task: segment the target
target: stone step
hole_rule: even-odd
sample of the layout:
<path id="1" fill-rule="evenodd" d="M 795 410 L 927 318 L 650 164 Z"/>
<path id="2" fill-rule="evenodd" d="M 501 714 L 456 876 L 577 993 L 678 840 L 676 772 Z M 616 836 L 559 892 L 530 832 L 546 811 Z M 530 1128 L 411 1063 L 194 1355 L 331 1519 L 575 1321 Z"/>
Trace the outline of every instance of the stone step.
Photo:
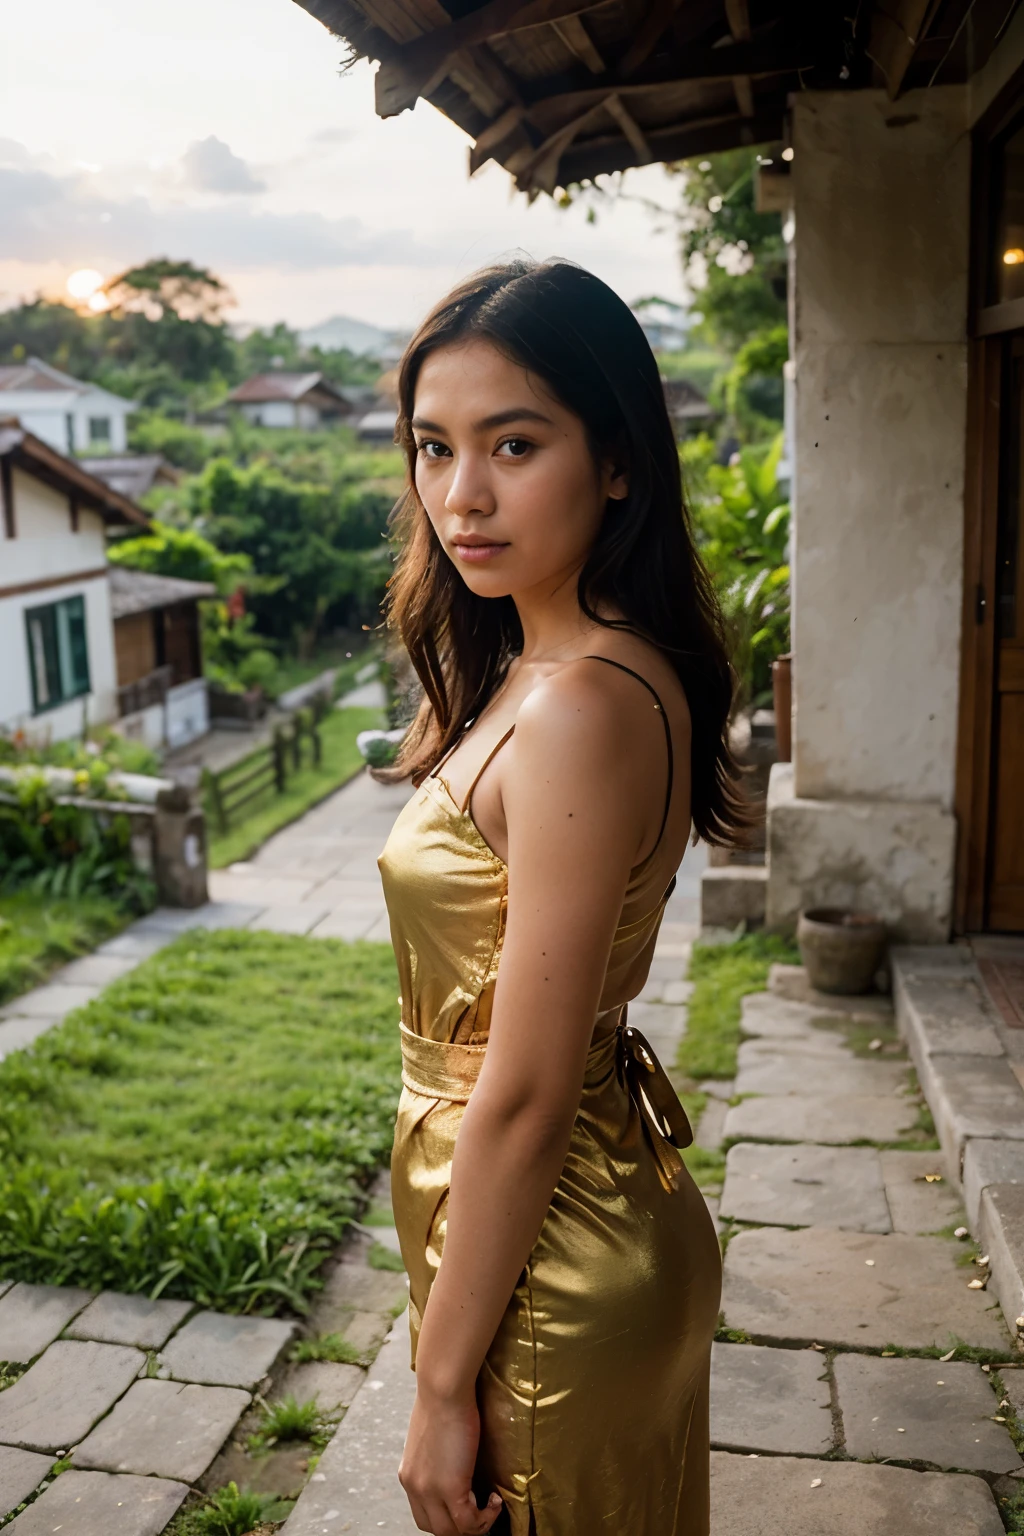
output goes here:
<path id="1" fill-rule="evenodd" d="M 765 920 L 767 869 L 762 865 L 733 865 L 706 868 L 701 876 L 701 928 L 734 929 L 741 921 L 752 927 L 762 927 Z"/>
<path id="2" fill-rule="evenodd" d="M 976 1476 L 925 1472 L 852 1462 L 815 1462 L 789 1457 L 752 1457 L 713 1451 L 711 1536 L 894 1536 L 934 1536 L 940 1532 L 958 1536 L 1003 1536 L 1004 1528 L 987 1482 Z"/>

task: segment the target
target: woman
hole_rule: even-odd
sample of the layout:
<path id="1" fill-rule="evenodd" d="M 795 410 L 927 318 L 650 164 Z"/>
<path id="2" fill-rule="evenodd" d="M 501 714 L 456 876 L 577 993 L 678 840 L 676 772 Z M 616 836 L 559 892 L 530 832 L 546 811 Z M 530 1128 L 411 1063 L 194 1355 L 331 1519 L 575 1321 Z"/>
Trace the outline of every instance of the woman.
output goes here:
<path id="1" fill-rule="evenodd" d="M 605 284 L 571 264 L 516 262 L 477 273 L 439 304 L 409 346 L 400 371 L 400 435 L 408 457 L 411 484 L 398 518 L 402 549 L 388 602 L 426 695 L 392 776 L 411 775 L 418 789 L 399 817 L 380 860 L 401 984 L 403 1084 L 392 1167 L 395 1216 L 409 1278 L 417 1395 L 400 1473 L 418 1528 L 438 1536 L 499 1531 L 528 1536 L 704 1536 L 708 1528 L 708 1372 L 720 1292 L 720 1256 L 711 1219 L 677 1152 L 691 1138 L 678 1099 L 624 1012 L 646 980 L 661 917 L 690 833 L 726 841 L 743 821 L 724 735 L 732 691 L 718 612 L 686 527 L 675 445 L 653 356 L 633 315 Z"/>

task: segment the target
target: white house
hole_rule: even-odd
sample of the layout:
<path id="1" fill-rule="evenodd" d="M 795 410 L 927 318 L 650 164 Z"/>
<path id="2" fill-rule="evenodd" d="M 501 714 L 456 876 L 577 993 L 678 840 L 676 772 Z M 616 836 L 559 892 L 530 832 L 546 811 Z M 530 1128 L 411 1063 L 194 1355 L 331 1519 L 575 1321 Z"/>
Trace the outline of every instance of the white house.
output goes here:
<path id="1" fill-rule="evenodd" d="M 235 388 L 227 398 L 228 404 L 235 407 L 254 425 L 271 428 L 293 428 L 309 430 L 332 426 L 353 413 L 353 407 L 341 389 L 319 372 L 297 373 L 275 371 L 254 376 Z"/>
<path id="2" fill-rule="evenodd" d="M 20 364 L 0 366 L 0 416 L 17 418 L 26 430 L 62 453 L 78 453 L 101 449 L 112 453 L 123 454 L 127 446 L 127 417 L 139 408 L 135 403 L 93 384 L 77 379 L 33 357 Z"/>
<path id="3" fill-rule="evenodd" d="M 105 545 L 108 526 L 126 525 L 150 526 L 144 513 L 131 502 L 12 420 L 0 421 L 0 727 L 50 739 L 68 738 L 81 730 L 84 718 L 91 724 L 117 720 L 119 713 L 118 676 Z"/>

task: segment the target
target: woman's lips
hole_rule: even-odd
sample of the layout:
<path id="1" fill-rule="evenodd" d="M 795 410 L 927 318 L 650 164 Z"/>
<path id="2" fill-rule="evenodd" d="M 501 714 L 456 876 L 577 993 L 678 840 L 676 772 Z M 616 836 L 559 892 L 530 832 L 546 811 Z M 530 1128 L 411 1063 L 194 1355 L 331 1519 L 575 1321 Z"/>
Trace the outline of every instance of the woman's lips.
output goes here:
<path id="1" fill-rule="evenodd" d="M 453 547 L 459 559 L 468 563 L 485 563 L 501 554 L 509 546 L 505 543 L 477 543 L 471 544 L 455 543 Z"/>

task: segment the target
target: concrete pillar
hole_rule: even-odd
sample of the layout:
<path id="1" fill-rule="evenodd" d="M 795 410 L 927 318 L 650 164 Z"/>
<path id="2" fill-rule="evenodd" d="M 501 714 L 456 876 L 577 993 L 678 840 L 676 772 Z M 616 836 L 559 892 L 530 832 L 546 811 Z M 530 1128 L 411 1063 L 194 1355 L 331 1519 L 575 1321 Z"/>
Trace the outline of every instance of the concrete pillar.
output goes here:
<path id="1" fill-rule="evenodd" d="M 942 941 L 950 930 L 955 835 L 953 814 L 959 661 L 966 394 L 970 171 L 964 88 L 946 87 L 911 93 L 893 104 L 883 92 L 807 93 L 795 98 L 793 110 L 795 262 L 791 318 L 795 367 L 793 597 L 794 717 L 793 763 L 775 768 L 769 798 L 768 924 L 789 929 L 802 905 L 859 905 L 873 908 L 904 939 Z"/>
<path id="2" fill-rule="evenodd" d="M 155 877 L 159 901 L 165 905 L 188 908 L 201 907 L 208 899 L 205 815 L 186 787 L 176 786 L 158 795 L 154 820 Z"/>

